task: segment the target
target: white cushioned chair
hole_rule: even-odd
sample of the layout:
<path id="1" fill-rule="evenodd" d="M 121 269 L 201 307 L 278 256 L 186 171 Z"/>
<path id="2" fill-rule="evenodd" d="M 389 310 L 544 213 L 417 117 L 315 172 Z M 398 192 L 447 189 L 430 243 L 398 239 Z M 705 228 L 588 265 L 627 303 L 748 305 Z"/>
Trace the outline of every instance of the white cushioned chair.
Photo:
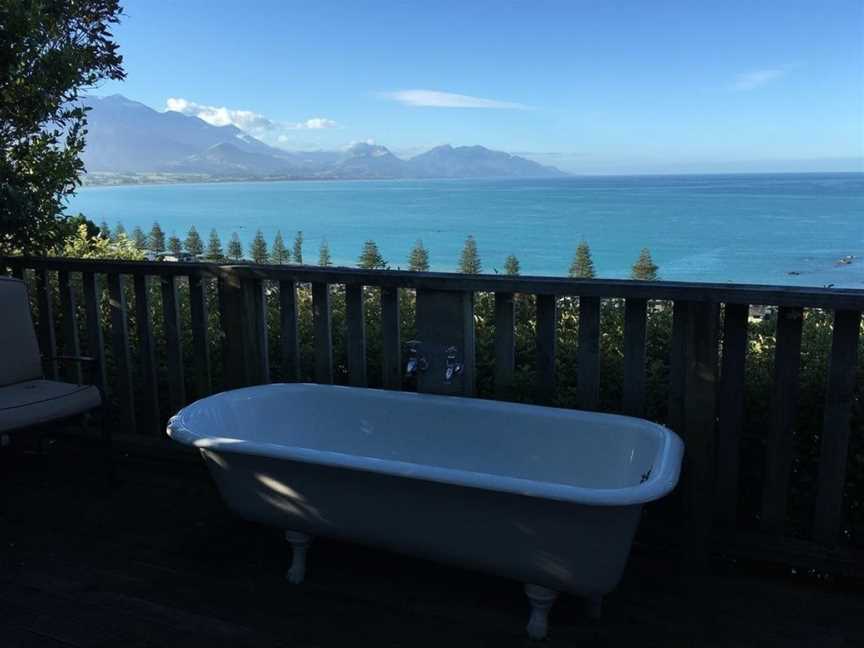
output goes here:
<path id="1" fill-rule="evenodd" d="M 93 385 L 82 385 L 45 379 L 39 347 L 31 316 L 26 286 L 21 280 L 0 276 L 0 434 L 6 439 L 17 431 L 44 426 L 77 417 L 101 408 L 103 399 L 99 389 Z M 45 358 L 46 361 L 85 362 L 93 359 L 80 356 L 59 356 L 55 358 Z M 110 445 L 110 439 L 105 429 L 102 415 L 102 438 Z"/>

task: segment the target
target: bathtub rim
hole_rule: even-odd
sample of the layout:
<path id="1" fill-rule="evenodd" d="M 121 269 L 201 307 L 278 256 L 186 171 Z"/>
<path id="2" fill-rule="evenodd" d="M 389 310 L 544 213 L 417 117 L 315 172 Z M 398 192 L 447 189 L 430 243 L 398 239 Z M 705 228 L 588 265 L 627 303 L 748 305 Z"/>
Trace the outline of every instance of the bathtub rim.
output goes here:
<path id="1" fill-rule="evenodd" d="M 673 490 L 677 484 L 684 450 L 683 442 L 675 433 L 664 426 L 639 418 L 621 415 L 454 396 L 446 396 L 312 383 L 272 383 L 216 393 L 189 404 L 169 419 L 165 433 L 173 440 L 198 449 L 280 459 L 441 483 L 585 505 L 604 506 L 620 506 L 639 505 L 659 499 Z M 648 479 L 641 484 L 613 489 L 592 488 L 461 469 L 288 445 L 280 443 L 254 441 L 233 437 L 205 435 L 193 430 L 185 418 L 196 408 L 204 407 L 207 402 L 242 392 L 281 389 L 288 387 L 335 390 L 360 390 L 396 398 L 427 398 L 471 403 L 475 407 L 512 407 L 525 411 L 543 410 L 548 414 L 552 412 L 563 415 L 581 412 L 595 416 L 636 422 L 659 435 L 662 440 Z"/>

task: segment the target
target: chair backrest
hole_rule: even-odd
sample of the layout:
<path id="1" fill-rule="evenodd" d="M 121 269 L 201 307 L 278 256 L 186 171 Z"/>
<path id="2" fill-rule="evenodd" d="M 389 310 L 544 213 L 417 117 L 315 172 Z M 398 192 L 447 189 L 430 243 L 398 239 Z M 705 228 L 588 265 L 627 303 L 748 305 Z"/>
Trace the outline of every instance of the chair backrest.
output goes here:
<path id="1" fill-rule="evenodd" d="M 43 374 L 39 348 L 32 320 L 26 286 L 22 280 L 0 277 L 0 386 L 41 378 Z"/>

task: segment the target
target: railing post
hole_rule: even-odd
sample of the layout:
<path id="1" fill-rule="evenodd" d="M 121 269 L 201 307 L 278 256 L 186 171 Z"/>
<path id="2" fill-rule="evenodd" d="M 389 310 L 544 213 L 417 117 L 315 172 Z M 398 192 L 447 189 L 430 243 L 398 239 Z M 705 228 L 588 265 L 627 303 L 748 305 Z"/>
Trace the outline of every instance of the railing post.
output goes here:
<path id="1" fill-rule="evenodd" d="M 224 336 L 224 376 L 227 389 L 233 389 L 263 383 L 269 380 L 267 357 L 267 340 L 262 338 L 262 331 L 266 332 L 266 323 L 263 319 L 263 288 L 260 280 L 246 278 L 241 276 L 237 269 L 229 267 L 220 268 L 219 285 L 220 314 Z"/>
<path id="2" fill-rule="evenodd" d="M 793 456 L 793 441 L 798 403 L 801 343 L 802 339 L 803 311 L 797 307 L 782 307 L 778 310 L 774 371 L 774 382 L 771 403 L 771 422 L 770 435 L 766 449 L 765 482 L 762 501 L 762 527 L 764 531 L 777 535 L 782 535 L 786 518 L 788 487 Z"/>
<path id="3" fill-rule="evenodd" d="M 145 274 L 135 274 L 134 279 L 135 301 L 135 319 L 137 332 L 139 340 L 140 366 L 143 386 L 143 397 L 147 410 L 145 414 L 148 424 L 149 432 L 156 436 L 161 435 L 163 422 L 161 418 L 158 390 L 157 369 L 151 312 L 151 303 L 148 278 Z"/>
<path id="4" fill-rule="evenodd" d="M 173 275 L 161 276 L 161 287 L 164 327 L 166 342 L 166 361 L 168 370 L 169 402 L 173 415 L 186 404 L 186 395 L 180 317 L 177 287 L 177 276 Z"/>
<path id="5" fill-rule="evenodd" d="M 103 401 L 107 401 L 107 387 L 104 338 L 101 323 L 101 292 L 98 288 L 96 275 L 92 272 L 83 272 L 82 277 L 83 291 L 84 295 L 87 327 L 87 342 L 88 354 L 94 358 L 94 380 L 102 395 Z"/>
<path id="6" fill-rule="evenodd" d="M 325 282 L 313 282 L 312 287 L 314 352 L 315 360 L 315 381 L 324 384 L 329 384 L 333 382 L 332 340 L 330 300 L 330 292 L 329 285 Z"/>
<path id="7" fill-rule="evenodd" d="M 400 300 L 399 289 L 394 287 L 381 287 L 381 298 L 382 336 L 383 340 L 382 349 L 383 388 L 393 390 L 402 390 L 402 382 L 401 349 L 400 332 Z"/>
<path id="8" fill-rule="evenodd" d="M 80 348 L 76 312 L 76 303 L 74 291 L 68 271 L 59 271 L 58 276 L 58 281 L 62 314 L 63 348 L 64 353 L 71 356 L 80 356 Z M 68 379 L 77 384 L 81 384 L 83 376 L 81 362 L 75 361 L 68 364 L 65 372 Z"/>
<path id="9" fill-rule="evenodd" d="M 645 413 L 646 387 L 647 309 L 647 299 L 629 298 L 625 302 L 623 390 L 623 400 L 622 407 L 623 413 L 631 416 L 642 417 Z"/>
<path id="10" fill-rule="evenodd" d="M 280 331 L 281 353 L 281 369 L 282 379 L 286 381 L 299 381 L 300 369 L 298 327 L 297 288 L 294 280 L 282 280 L 279 287 L 280 301 Z"/>
<path id="11" fill-rule="evenodd" d="M 556 326 L 557 322 L 557 301 L 555 295 L 536 295 L 536 315 L 537 319 L 536 334 L 537 366 L 536 399 L 538 403 L 549 405 L 555 403 L 556 389 L 555 361 L 557 342 Z"/>
<path id="12" fill-rule="evenodd" d="M 494 382 L 495 394 L 498 399 L 506 400 L 512 398 L 515 366 L 515 306 L 513 293 L 495 293 L 495 355 Z"/>
<path id="13" fill-rule="evenodd" d="M 601 313 L 600 309 L 601 301 L 599 297 L 591 297 L 581 296 L 579 300 L 579 334 L 577 356 L 577 389 L 579 408 L 586 410 L 595 410 L 599 408 L 600 350 Z"/>
<path id="14" fill-rule="evenodd" d="M 347 337 L 346 337 L 348 370 L 349 374 L 349 384 L 353 386 L 367 387 L 365 304 L 364 287 L 360 284 L 347 284 L 345 288 Z"/>
<path id="15" fill-rule="evenodd" d="M 132 368 L 128 330 L 128 318 L 127 305 L 123 281 L 123 275 L 113 273 L 108 275 L 108 284 L 112 326 L 113 354 L 117 369 L 117 392 L 120 403 L 120 417 L 128 432 L 135 434 L 137 423 L 135 413 L 134 386 L 132 376 Z"/>
<path id="16" fill-rule="evenodd" d="M 826 402 L 823 420 L 821 449 L 813 535 L 818 542 L 828 545 L 834 545 L 839 538 L 843 517 L 843 490 L 846 480 L 852 403 L 855 397 L 855 377 L 858 359 L 858 342 L 861 319 L 861 312 L 838 310 L 834 315 L 831 352 L 826 391 Z"/>
<path id="17" fill-rule="evenodd" d="M 722 368 L 719 399 L 716 474 L 716 510 L 718 524 L 732 530 L 736 527 L 737 514 L 739 463 L 739 444 L 744 418 L 745 357 L 747 345 L 747 330 L 749 306 L 744 304 L 725 304 L 722 356 Z"/>
<path id="18" fill-rule="evenodd" d="M 36 269 L 37 299 L 39 312 L 38 329 L 40 348 L 43 357 L 50 359 L 45 363 L 45 373 L 48 378 L 56 380 L 58 375 L 56 358 L 57 352 L 53 313 L 53 307 L 50 282 L 48 272 L 44 267 Z"/>
<path id="19" fill-rule="evenodd" d="M 191 321 L 193 350 L 195 397 L 200 398 L 209 395 L 212 390 L 211 379 L 211 369 L 209 345 L 209 316 L 207 300 L 207 286 L 205 276 L 201 274 L 192 274 L 188 276 L 190 297 L 190 317 Z"/>

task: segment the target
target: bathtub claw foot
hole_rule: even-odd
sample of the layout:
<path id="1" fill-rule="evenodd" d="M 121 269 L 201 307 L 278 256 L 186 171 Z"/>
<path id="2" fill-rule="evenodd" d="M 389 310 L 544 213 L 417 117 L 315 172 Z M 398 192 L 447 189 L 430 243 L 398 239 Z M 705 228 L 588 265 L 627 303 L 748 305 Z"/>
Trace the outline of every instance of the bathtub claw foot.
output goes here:
<path id="1" fill-rule="evenodd" d="M 589 596 L 586 600 L 586 613 L 588 617 L 593 620 L 599 620 L 602 613 L 603 596 L 599 595 L 594 596 Z"/>
<path id="2" fill-rule="evenodd" d="M 285 531 L 285 537 L 292 547 L 292 560 L 290 568 L 286 571 L 286 578 L 292 584 L 300 584 L 304 581 L 306 568 L 307 549 L 313 538 L 307 534 L 294 531 Z"/>
<path id="3" fill-rule="evenodd" d="M 529 619 L 526 630 L 530 638 L 534 640 L 541 640 L 546 638 L 548 627 L 548 615 L 551 608 L 558 595 L 557 592 L 538 585 L 525 584 L 525 592 L 529 600 L 531 609 Z"/>

